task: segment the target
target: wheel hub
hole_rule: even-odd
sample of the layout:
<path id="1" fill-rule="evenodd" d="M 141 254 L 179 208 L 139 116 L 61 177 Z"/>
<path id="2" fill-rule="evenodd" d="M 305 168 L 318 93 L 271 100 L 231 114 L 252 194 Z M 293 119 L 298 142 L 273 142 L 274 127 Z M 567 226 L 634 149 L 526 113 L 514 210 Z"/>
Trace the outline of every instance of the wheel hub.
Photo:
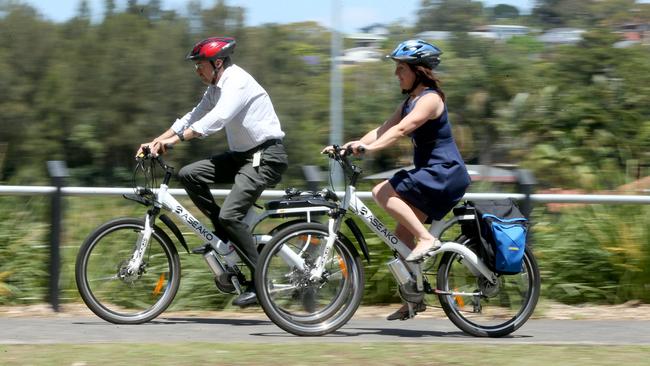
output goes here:
<path id="1" fill-rule="evenodd" d="M 118 267 L 118 272 L 117 277 L 123 282 L 128 284 L 132 284 L 136 282 L 142 275 L 142 274 L 146 272 L 146 268 L 147 264 L 144 262 L 141 264 L 137 272 L 133 273 L 134 272 L 129 271 L 128 261 L 122 261 Z"/>
<path id="2" fill-rule="evenodd" d="M 490 298 L 496 296 L 498 293 L 500 288 L 499 283 L 498 281 L 493 284 L 489 282 L 486 278 L 480 278 L 479 281 L 479 288 L 483 296 Z"/>

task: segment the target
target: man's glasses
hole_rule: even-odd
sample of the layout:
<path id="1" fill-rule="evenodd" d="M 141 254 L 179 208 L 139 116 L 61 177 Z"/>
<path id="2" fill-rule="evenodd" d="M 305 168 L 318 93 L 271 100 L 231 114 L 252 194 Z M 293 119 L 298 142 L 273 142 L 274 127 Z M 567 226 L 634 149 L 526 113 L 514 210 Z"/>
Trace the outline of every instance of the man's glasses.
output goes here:
<path id="1" fill-rule="evenodd" d="M 208 64 L 202 63 L 196 63 L 194 66 L 194 67 L 196 71 L 200 70 L 206 65 Z"/>

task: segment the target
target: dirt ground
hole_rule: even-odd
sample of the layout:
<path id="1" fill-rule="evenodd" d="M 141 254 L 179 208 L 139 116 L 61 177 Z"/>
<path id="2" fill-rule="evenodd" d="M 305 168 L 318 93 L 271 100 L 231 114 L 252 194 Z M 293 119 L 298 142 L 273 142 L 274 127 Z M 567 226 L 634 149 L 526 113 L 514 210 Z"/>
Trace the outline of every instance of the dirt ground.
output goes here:
<path id="1" fill-rule="evenodd" d="M 538 304 L 533 318 L 540 319 L 575 320 L 650 320 L 650 304 L 644 304 L 636 301 L 632 301 L 618 305 L 586 305 L 573 306 L 544 301 Z M 47 304 L 19 306 L 0 306 L 0 317 L 54 317 L 95 316 L 84 304 L 63 304 L 58 312 L 54 312 L 51 306 Z M 162 314 L 161 317 L 198 317 L 219 318 L 264 319 L 265 315 L 259 306 L 245 309 L 238 309 L 232 308 L 219 311 L 186 311 L 180 312 L 168 311 Z M 360 318 L 379 317 L 384 317 L 399 308 L 400 304 L 392 304 L 383 306 L 361 306 L 354 316 Z M 444 313 L 440 307 L 429 307 L 426 311 L 418 314 L 418 318 L 446 318 Z"/>

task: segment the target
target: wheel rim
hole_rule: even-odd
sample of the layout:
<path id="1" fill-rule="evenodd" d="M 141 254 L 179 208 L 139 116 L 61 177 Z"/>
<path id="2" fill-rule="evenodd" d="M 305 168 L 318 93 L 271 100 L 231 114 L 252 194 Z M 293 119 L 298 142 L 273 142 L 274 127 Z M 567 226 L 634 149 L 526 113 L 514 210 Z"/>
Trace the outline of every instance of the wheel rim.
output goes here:
<path id="1" fill-rule="evenodd" d="M 111 316 L 117 319 L 145 318 L 154 313 L 167 304 L 169 296 L 173 296 L 171 289 L 173 275 L 172 255 L 156 234 L 152 235 L 139 272 L 130 275 L 125 272 L 126 266 L 133 252 L 135 244 L 142 226 L 131 224 L 125 224 L 112 227 L 101 234 L 91 243 L 85 257 L 83 269 L 84 283 L 90 298 L 86 299 Z"/>
<path id="2" fill-rule="evenodd" d="M 328 280 L 322 283 L 315 283 L 308 281 L 308 272 L 289 267 L 280 254 L 280 249 L 284 246 L 297 253 L 309 263 L 313 263 L 321 246 L 325 245 L 327 233 L 323 231 L 308 230 L 294 231 L 274 244 L 270 254 L 262 264 L 265 283 L 263 296 L 268 300 L 270 306 L 264 310 L 270 312 L 282 319 L 285 324 L 290 326 L 289 331 L 298 331 L 304 333 L 319 332 L 338 328 L 341 324 L 356 308 L 350 306 L 355 300 L 360 275 L 356 267 L 353 255 L 339 241 L 335 245 L 331 257 L 326 261 L 325 270 L 328 275 Z"/>
<path id="3" fill-rule="evenodd" d="M 441 289 L 455 293 L 443 297 L 450 315 L 471 326 L 484 330 L 497 331 L 508 328 L 516 328 L 529 317 L 535 304 L 533 300 L 538 295 L 535 286 L 536 279 L 530 259 L 525 254 L 522 266 L 522 272 L 515 275 L 500 275 L 495 286 L 489 285 L 485 279 L 478 279 L 460 262 L 461 256 L 455 253 L 451 257 L 448 265 L 444 268 L 446 280 Z M 480 293 L 482 295 L 468 295 Z"/>

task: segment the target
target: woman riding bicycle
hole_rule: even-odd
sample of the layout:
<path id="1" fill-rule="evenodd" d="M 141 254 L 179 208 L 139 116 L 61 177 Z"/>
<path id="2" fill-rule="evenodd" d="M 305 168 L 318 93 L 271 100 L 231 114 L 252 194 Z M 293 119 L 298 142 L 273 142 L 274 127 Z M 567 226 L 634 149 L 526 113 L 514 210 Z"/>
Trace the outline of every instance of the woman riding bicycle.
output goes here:
<path id="1" fill-rule="evenodd" d="M 343 147 L 350 148 L 356 153 L 363 151 L 371 152 L 389 147 L 402 137 L 409 136 L 413 144 L 415 169 L 398 171 L 393 177 L 376 185 L 372 191 L 374 200 L 389 213 L 398 223 L 395 233 L 412 251 L 406 261 L 419 261 L 428 253 L 441 245 L 440 241 L 429 232 L 423 224 L 442 219 L 461 199 L 470 183 L 470 178 L 452 135 L 444 94 L 433 71 L 440 61 L 441 50 L 434 46 L 421 40 L 408 40 L 399 44 L 391 54 L 386 56 L 396 62 L 395 74 L 399 81 L 402 92 L 408 96 L 383 124 L 367 133 L 359 140 L 347 142 Z M 388 320 L 405 319 L 409 316 L 407 304 L 389 316 Z M 422 303 L 415 305 L 415 311 L 424 311 L 427 307 Z"/>

